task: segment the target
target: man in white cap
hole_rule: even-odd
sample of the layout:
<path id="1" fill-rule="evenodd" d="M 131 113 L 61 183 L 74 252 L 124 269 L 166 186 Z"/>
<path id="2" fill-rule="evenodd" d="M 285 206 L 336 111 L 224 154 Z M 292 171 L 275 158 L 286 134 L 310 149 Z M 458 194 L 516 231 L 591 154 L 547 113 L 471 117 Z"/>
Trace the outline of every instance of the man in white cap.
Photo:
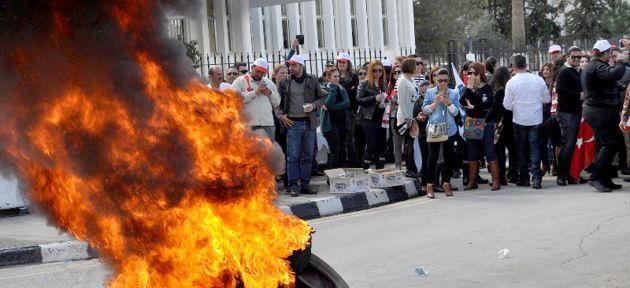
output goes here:
<path id="1" fill-rule="evenodd" d="M 243 97 L 244 111 L 250 122 L 252 129 L 256 132 L 269 138 L 272 142 L 275 141 L 275 128 L 273 110 L 279 106 L 280 102 L 280 96 L 274 83 L 269 79 L 264 76 L 268 73 L 269 65 L 265 59 L 261 58 L 254 61 L 250 73 L 239 77 L 234 81 L 233 86 L 239 94 Z"/>
<path id="2" fill-rule="evenodd" d="M 622 187 L 612 182 L 612 161 L 619 147 L 618 142 L 622 132 L 618 129 L 611 129 L 620 123 L 619 109 L 623 100 L 619 94 L 616 82 L 623 77 L 625 70 L 624 64 L 628 59 L 627 55 L 618 56 L 614 67 L 609 67 L 611 44 L 606 40 L 598 40 L 592 50 L 593 57 L 584 70 L 581 78 L 585 96 L 583 111 L 583 116 L 585 120 L 592 128 L 599 151 L 596 155 L 594 162 L 593 172 L 588 183 L 601 192 L 610 192 L 614 189 L 618 189 Z"/>
<path id="3" fill-rule="evenodd" d="M 324 104 L 324 98 L 317 78 L 306 73 L 304 69 L 304 59 L 302 55 L 294 55 L 289 61 L 291 76 L 281 81 L 279 87 L 281 102 L 275 113 L 283 126 L 287 128 L 287 164 L 288 192 L 294 197 L 304 194 L 313 194 L 317 193 L 309 188 L 313 163 L 313 153 L 315 146 L 316 129 L 319 124 L 318 114 L 319 108 Z"/>

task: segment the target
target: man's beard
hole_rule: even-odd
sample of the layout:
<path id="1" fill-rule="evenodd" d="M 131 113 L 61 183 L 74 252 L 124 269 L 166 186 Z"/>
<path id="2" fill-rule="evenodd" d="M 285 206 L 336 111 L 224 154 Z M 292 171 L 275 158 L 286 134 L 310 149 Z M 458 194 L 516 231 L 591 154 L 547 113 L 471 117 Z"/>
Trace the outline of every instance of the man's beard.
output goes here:
<path id="1" fill-rule="evenodd" d="M 262 78 L 262 76 L 254 76 L 253 74 L 252 78 L 256 81 L 260 81 Z"/>

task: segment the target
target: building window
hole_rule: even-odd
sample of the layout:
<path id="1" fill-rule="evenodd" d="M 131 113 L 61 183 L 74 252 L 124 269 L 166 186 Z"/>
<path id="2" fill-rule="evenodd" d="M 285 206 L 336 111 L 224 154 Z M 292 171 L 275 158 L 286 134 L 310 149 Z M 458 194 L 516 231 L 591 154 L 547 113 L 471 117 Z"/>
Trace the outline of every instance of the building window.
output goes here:
<path id="1" fill-rule="evenodd" d="M 168 24 L 167 30 L 170 38 L 178 39 L 184 42 L 187 42 L 188 40 L 185 34 L 184 19 L 185 18 L 170 18 Z"/>
<path id="2" fill-rule="evenodd" d="M 227 51 L 231 51 L 234 46 L 232 34 L 231 15 L 231 4 L 230 6 L 231 1 L 227 0 L 225 2 L 226 12 L 225 10 L 226 15 L 225 20 L 226 18 L 227 34 L 228 39 L 227 44 Z"/>
<path id="3" fill-rule="evenodd" d="M 322 0 L 317 0 L 315 1 L 316 5 L 316 22 L 318 38 L 318 46 L 319 48 L 323 48 L 325 44 L 324 33 L 324 28 L 322 16 Z M 329 31 L 329 33 L 334 33 L 331 31 Z"/>
<path id="4" fill-rule="evenodd" d="M 355 0 L 351 0 L 350 2 L 351 18 L 352 41 L 352 46 L 356 48 L 359 44 L 358 43 L 358 27 L 356 17 L 356 6 Z"/>
<path id="5" fill-rule="evenodd" d="M 207 1 L 207 13 L 208 19 L 207 17 L 208 25 L 208 31 L 209 35 L 208 36 L 210 48 L 210 52 L 211 51 L 215 52 L 217 50 L 216 47 L 216 24 L 214 14 L 214 2 L 212 1 Z"/>
<path id="6" fill-rule="evenodd" d="M 384 46 L 388 46 L 389 39 L 388 38 L 388 25 L 387 12 L 387 8 L 386 1 L 384 0 L 381 1 L 382 5 L 382 15 L 383 35 L 383 42 Z"/>

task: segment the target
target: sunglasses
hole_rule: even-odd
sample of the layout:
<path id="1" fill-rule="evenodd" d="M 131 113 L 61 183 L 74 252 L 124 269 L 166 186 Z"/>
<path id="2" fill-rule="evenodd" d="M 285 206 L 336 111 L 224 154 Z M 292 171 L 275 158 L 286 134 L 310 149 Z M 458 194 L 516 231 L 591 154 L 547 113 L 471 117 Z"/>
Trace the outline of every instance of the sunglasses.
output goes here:
<path id="1" fill-rule="evenodd" d="M 249 70 L 240 70 L 241 75 L 242 74 L 246 74 Z"/>
<path id="2" fill-rule="evenodd" d="M 480 74 L 478 72 L 474 71 L 468 71 L 468 75 L 472 75 L 475 74 L 473 75 L 477 76 Z"/>
<path id="3" fill-rule="evenodd" d="M 383 72 L 383 69 L 374 69 L 373 72 L 376 73 L 378 72 L 379 73 Z"/>
<path id="4" fill-rule="evenodd" d="M 581 56 L 570 56 L 570 58 L 575 60 L 579 60 L 583 57 Z"/>
<path id="5" fill-rule="evenodd" d="M 368 74 L 365 72 L 360 72 L 359 71 L 358 76 L 364 76 Z"/>
<path id="6" fill-rule="evenodd" d="M 402 74 L 402 71 L 401 70 L 397 70 L 393 73 L 398 74 Z"/>
<path id="7" fill-rule="evenodd" d="M 416 61 L 416 65 L 419 66 L 420 65 L 424 65 L 424 62 L 420 61 Z"/>
<path id="8" fill-rule="evenodd" d="M 228 75 L 235 76 L 239 74 L 236 72 L 230 72 L 226 74 Z"/>
<path id="9" fill-rule="evenodd" d="M 448 79 L 441 79 L 436 81 L 439 83 L 448 83 Z"/>

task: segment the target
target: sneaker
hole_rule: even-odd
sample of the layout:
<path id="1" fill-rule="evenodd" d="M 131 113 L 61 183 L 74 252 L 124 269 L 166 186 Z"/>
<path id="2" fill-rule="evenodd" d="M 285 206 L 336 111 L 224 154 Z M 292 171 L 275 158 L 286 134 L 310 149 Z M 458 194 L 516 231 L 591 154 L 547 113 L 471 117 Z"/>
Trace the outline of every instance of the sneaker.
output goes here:
<path id="1" fill-rule="evenodd" d="M 317 191 L 312 189 L 308 187 L 305 187 L 301 189 L 300 192 L 302 194 L 312 195 L 317 194 Z"/>
<path id="2" fill-rule="evenodd" d="M 612 189 L 606 186 L 602 181 L 598 179 L 599 180 L 592 180 L 588 182 L 588 184 L 596 189 L 600 192 L 612 192 Z"/>
<path id="3" fill-rule="evenodd" d="M 567 186 L 567 181 L 559 177 L 558 177 L 556 181 L 557 185 L 560 186 Z"/>
<path id="4" fill-rule="evenodd" d="M 290 188 L 287 190 L 291 197 L 296 197 L 300 196 L 300 194 L 297 188 Z"/>

